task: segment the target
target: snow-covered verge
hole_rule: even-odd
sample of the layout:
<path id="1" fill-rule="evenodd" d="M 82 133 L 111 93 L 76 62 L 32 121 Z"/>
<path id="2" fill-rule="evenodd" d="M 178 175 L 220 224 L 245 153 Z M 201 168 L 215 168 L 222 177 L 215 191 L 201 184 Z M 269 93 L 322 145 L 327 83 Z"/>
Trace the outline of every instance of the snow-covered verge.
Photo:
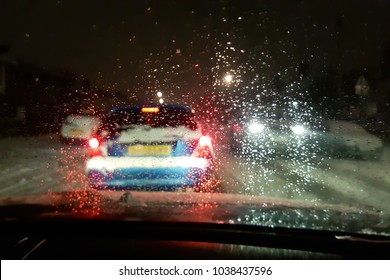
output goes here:
<path id="1" fill-rule="evenodd" d="M 358 147 L 361 151 L 368 151 L 380 148 L 384 145 L 381 139 L 365 130 L 363 127 L 355 123 L 347 121 L 331 120 L 325 122 L 329 129 L 329 133 L 335 137 L 339 137 L 344 140 L 345 145 L 354 146 Z"/>
<path id="2" fill-rule="evenodd" d="M 23 137 L 1 138 L 0 143 L 0 196 L 6 196 L 43 193 L 50 191 L 60 191 L 84 188 L 86 185 L 86 179 L 84 173 L 84 165 L 86 154 L 85 148 L 75 146 L 65 146 L 60 144 L 58 136 L 54 134 L 30 137 Z"/>

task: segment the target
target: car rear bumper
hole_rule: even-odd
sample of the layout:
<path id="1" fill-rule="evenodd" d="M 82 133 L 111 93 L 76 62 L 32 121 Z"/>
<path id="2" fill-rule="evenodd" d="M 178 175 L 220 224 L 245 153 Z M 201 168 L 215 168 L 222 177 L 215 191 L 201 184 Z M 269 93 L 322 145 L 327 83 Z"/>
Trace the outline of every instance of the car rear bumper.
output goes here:
<path id="1" fill-rule="evenodd" d="M 211 171 L 211 168 L 208 160 L 202 158 L 182 157 L 95 157 L 88 160 L 86 166 L 86 171 L 88 175 L 91 186 L 98 189 L 164 189 L 169 190 L 184 187 L 184 188 L 194 186 L 208 179 Z"/>

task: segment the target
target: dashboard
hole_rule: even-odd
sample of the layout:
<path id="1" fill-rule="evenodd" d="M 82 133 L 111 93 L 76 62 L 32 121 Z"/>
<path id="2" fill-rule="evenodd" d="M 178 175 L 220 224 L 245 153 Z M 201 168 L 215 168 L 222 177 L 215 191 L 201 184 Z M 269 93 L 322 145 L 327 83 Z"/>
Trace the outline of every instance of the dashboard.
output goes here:
<path id="1" fill-rule="evenodd" d="M 390 240 L 384 237 L 353 236 L 332 232 L 306 230 L 261 228 L 250 226 L 243 226 L 220 224 L 190 223 L 106 221 L 94 220 L 89 221 L 75 219 L 49 220 L 39 221 L 10 221 L 2 222 L 2 234 L 1 245 L 2 259 L 52 259 L 56 260 L 69 259 L 85 260 L 112 259 L 118 260 L 123 259 L 386 259 L 390 258 Z"/>

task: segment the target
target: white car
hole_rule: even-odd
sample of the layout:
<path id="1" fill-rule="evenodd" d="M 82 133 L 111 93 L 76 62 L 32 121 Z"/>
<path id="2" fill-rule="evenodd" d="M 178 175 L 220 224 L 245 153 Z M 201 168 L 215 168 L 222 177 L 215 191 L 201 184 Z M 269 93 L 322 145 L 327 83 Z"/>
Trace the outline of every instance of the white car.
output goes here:
<path id="1" fill-rule="evenodd" d="M 368 132 L 361 126 L 353 122 L 337 120 L 327 120 L 325 123 L 328 133 L 328 145 L 334 155 L 343 156 L 347 155 L 356 156 L 365 159 L 380 159 L 382 155 L 384 146 L 382 140 L 378 137 Z"/>
<path id="2" fill-rule="evenodd" d="M 102 121 L 97 117 L 92 115 L 72 114 L 72 115 L 67 116 L 62 124 L 60 134 L 60 138 L 62 143 L 85 143 L 90 137 L 96 133 Z"/>

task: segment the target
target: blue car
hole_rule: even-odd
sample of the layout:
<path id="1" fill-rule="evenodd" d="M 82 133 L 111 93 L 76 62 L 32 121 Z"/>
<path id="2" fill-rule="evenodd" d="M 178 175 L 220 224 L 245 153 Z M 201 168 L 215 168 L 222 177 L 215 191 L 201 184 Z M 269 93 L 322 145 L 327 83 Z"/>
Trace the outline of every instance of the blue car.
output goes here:
<path id="1" fill-rule="evenodd" d="M 194 115 L 189 107 L 181 106 L 165 105 L 163 106 L 137 106 L 117 107 L 111 110 L 101 127 L 98 134 L 89 139 L 90 158 L 86 161 L 86 169 L 91 187 L 95 189 L 134 190 L 176 190 L 180 188 L 193 188 L 202 185 L 210 179 L 213 167 L 214 153 L 210 137 L 203 134 L 202 129 L 196 121 Z"/>

